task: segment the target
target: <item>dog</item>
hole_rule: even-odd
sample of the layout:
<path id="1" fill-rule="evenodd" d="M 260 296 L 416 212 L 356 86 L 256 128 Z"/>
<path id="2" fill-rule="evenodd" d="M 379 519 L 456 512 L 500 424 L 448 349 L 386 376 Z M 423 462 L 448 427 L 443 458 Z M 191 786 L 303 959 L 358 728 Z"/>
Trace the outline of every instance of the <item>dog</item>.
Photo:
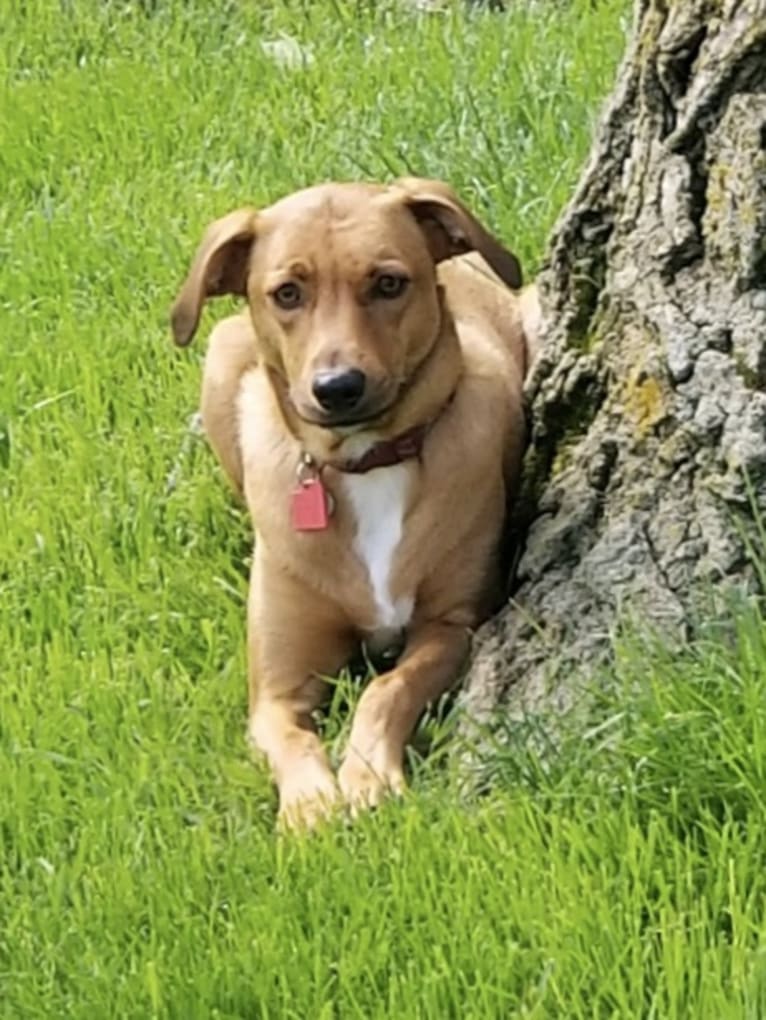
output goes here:
<path id="1" fill-rule="evenodd" d="M 249 737 L 269 761 L 279 792 L 279 820 L 289 826 L 312 826 L 341 805 L 355 813 L 405 789 L 403 762 L 406 744 L 424 708 L 457 683 L 475 629 L 494 608 L 502 583 L 499 552 L 507 509 L 517 483 L 526 435 L 521 389 L 535 349 L 540 310 L 534 285 L 521 289 L 520 263 L 470 212 L 447 185 L 411 177 L 389 184 L 327 183 L 299 191 L 262 210 L 241 208 L 209 225 L 171 311 L 175 344 L 185 347 L 197 330 L 204 301 L 219 294 L 246 297 L 248 310 L 217 323 L 211 334 L 203 373 L 201 409 L 206 436 L 235 489 L 247 502 L 256 533 L 248 602 Z M 391 656 L 392 667 L 371 680 L 359 701 L 336 779 L 313 723 L 327 684 L 361 645 Z"/>

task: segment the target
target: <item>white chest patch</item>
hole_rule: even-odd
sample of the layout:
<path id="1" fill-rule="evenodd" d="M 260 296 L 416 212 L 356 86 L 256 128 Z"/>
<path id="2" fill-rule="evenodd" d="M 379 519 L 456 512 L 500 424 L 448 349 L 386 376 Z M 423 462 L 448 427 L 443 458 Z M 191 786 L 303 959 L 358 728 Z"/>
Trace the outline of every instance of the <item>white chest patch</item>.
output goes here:
<path id="1" fill-rule="evenodd" d="M 377 628 L 403 628 L 409 623 L 414 603 L 413 597 L 401 597 L 393 601 L 390 590 L 391 570 L 395 554 L 403 533 L 403 524 L 409 490 L 410 472 L 408 465 L 400 464 L 358 475 L 346 474 L 343 480 L 345 492 L 351 503 L 357 525 L 354 547 L 358 556 L 366 566 L 378 612 Z"/>

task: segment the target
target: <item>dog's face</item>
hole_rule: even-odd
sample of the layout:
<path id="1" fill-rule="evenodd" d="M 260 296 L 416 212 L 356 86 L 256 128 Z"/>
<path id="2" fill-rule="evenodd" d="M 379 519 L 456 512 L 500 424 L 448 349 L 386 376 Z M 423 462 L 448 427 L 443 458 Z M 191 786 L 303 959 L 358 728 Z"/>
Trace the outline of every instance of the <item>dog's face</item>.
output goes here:
<path id="1" fill-rule="evenodd" d="M 521 284 L 517 260 L 494 240 L 443 184 L 410 179 L 389 187 L 357 184 L 327 184 L 296 193 L 259 212 L 240 209 L 210 227 L 172 312 L 175 341 L 186 344 L 194 334 L 204 298 L 221 293 L 246 294 L 257 335 L 260 359 L 276 373 L 298 415 L 304 420 L 333 429 L 372 421 L 391 407 L 432 349 L 441 332 L 442 296 L 435 277 L 438 260 L 477 249 L 512 287 Z"/>
<path id="2" fill-rule="evenodd" d="M 441 316 L 434 262 L 421 229 L 403 203 L 384 191 L 329 186 L 292 196 L 260 214 L 248 277 L 247 293 L 263 359 L 285 378 L 293 405 L 301 417 L 318 425 L 345 426 L 376 418 L 396 401 L 399 392 L 431 349 L 438 334 Z"/>

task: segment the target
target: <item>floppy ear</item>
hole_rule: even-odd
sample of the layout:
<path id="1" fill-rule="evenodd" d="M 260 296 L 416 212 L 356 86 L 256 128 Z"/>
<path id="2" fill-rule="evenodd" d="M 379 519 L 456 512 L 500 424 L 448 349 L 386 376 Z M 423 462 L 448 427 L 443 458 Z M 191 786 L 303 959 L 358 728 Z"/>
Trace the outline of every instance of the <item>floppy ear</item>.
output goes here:
<path id="1" fill-rule="evenodd" d="M 404 192 L 405 201 L 423 229 L 431 252 L 436 262 L 471 251 L 479 252 L 499 277 L 511 288 L 519 288 L 522 283 L 522 273 L 519 260 L 493 237 L 461 202 L 451 188 L 440 182 L 417 178 L 404 178 L 396 181 L 394 187 Z"/>
<path id="2" fill-rule="evenodd" d="M 196 253 L 189 271 L 171 309 L 171 326 L 175 344 L 185 347 L 195 335 L 204 301 L 209 297 L 227 294 L 245 295 L 249 257 L 255 235 L 256 210 L 243 207 L 210 224 Z"/>

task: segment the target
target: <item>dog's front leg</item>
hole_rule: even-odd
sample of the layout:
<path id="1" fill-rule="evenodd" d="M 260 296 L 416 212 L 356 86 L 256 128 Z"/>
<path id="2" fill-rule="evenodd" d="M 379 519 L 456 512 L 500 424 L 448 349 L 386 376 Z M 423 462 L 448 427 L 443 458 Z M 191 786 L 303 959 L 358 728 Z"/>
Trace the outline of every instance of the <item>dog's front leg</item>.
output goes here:
<path id="1" fill-rule="evenodd" d="M 315 727 L 313 714 L 322 702 L 327 687 L 322 677 L 334 675 L 348 660 L 353 649 L 353 637 L 331 605 L 308 592 L 296 577 L 265 561 L 265 555 L 257 550 L 252 572 L 248 618 L 249 688 L 250 698 L 249 736 L 253 744 L 266 755 L 279 789 L 279 823 L 292 827 L 311 827 L 332 811 L 338 800 L 338 787 Z"/>
<path id="2" fill-rule="evenodd" d="M 452 686 L 468 653 L 470 641 L 469 631 L 465 626 L 444 622 L 428 622 L 414 628 L 399 663 L 393 670 L 374 679 L 362 696 L 355 714 L 345 757 L 337 776 L 344 798 L 353 810 L 377 804 L 388 791 L 401 792 L 404 788 L 403 762 L 405 746 L 424 708 Z"/>

